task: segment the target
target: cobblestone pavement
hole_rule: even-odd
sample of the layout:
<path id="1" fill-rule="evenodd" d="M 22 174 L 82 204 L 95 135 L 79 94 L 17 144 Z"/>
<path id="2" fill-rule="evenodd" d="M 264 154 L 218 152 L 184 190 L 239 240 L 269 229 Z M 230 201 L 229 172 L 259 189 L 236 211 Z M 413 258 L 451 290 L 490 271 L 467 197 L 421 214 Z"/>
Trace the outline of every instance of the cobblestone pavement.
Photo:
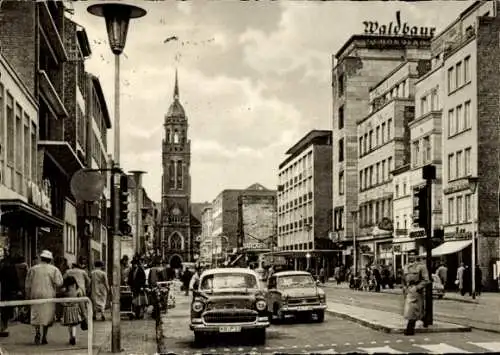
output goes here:
<path id="1" fill-rule="evenodd" d="M 475 329 L 496 332 L 500 333 L 500 313 L 491 311 L 499 306 L 493 305 L 491 300 L 485 301 L 478 298 L 478 303 L 469 303 L 457 302 L 448 299 L 440 300 L 434 299 L 434 319 L 441 321 L 470 326 Z M 341 303 L 362 307 L 375 309 L 397 313 L 401 314 L 403 305 L 403 296 L 398 294 L 386 293 L 382 292 L 378 293 L 374 292 L 356 291 L 350 289 L 346 287 L 324 287 L 328 300 Z"/>

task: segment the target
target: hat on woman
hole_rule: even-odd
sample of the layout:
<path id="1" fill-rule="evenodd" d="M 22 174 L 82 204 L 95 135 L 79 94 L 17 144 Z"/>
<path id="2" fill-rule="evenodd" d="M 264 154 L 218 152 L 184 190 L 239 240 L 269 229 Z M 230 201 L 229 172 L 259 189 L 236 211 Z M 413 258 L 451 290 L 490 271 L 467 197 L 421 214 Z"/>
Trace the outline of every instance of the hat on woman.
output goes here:
<path id="1" fill-rule="evenodd" d="M 53 258 L 53 254 L 48 250 L 43 250 L 40 255 L 40 258 L 44 258 L 52 260 Z"/>

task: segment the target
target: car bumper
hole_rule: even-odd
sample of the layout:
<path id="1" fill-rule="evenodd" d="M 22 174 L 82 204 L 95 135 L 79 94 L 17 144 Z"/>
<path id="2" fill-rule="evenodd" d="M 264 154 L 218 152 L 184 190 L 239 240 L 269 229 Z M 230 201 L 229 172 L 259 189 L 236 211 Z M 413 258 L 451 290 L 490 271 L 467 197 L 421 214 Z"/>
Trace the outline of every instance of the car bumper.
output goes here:
<path id="1" fill-rule="evenodd" d="M 282 306 L 280 310 L 284 313 L 293 313 L 306 312 L 321 311 L 327 309 L 327 308 L 326 304 L 322 304 L 318 305 L 311 305 L 303 306 L 305 305 L 289 306 Z"/>
<path id="2" fill-rule="evenodd" d="M 258 317 L 256 322 L 250 323 L 212 323 L 208 324 L 203 322 L 202 318 L 193 319 L 190 324 L 190 330 L 195 331 L 200 331 L 214 333 L 226 333 L 220 330 L 226 327 L 237 327 L 241 330 L 235 332 L 242 332 L 255 329 L 261 329 L 266 328 L 270 326 L 269 318 L 267 317 Z"/>

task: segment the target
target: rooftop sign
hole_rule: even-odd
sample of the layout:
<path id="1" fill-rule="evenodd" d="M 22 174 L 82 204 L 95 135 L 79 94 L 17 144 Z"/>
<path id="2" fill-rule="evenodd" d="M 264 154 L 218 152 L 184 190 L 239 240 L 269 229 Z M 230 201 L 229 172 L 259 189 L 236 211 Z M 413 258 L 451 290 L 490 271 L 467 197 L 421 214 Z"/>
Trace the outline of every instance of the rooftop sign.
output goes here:
<path id="1" fill-rule="evenodd" d="M 401 35 L 406 36 L 422 36 L 433 37 L 436 31 L 436 27 L 411 26 L 406 22 L 402 23 L 400 11 L 396 11 L 396 22 L 389 22 L 389 24 L 380 24 L 376 21 L 363 21 L 363 25 L 365 26 L 364 34 L 394 35 L 395 36 Z"/>

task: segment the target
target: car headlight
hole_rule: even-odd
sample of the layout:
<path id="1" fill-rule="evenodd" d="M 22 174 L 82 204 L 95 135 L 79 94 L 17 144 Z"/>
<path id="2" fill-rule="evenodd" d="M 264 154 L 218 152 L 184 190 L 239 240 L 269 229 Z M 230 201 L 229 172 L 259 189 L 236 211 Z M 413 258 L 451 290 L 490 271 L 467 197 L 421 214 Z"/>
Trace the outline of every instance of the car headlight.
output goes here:
<path id="1" fill-rule="evenodd" d="M 258 311 L 264 311 L 267 307 L 267 305 L 265 301 L 264 300 L 260 300 L 256 302 L 256 307 Z"/>
<path id="2" fill-rule="evenodd" d="M 202 311 L 204 307 L 204 303 L 203 303 L 199 301 L 194 301 L 196 302 L 193 302 L 192 306 L 192 310 L 195 312 L 200 312 Z"/>
<path id="3" fill-rule="evenodd" d="M 326 295 L 324 294 L 320 294 L 319 297 L 320 302 L 321 302 L 325 303 L 326 301 Z"/>

